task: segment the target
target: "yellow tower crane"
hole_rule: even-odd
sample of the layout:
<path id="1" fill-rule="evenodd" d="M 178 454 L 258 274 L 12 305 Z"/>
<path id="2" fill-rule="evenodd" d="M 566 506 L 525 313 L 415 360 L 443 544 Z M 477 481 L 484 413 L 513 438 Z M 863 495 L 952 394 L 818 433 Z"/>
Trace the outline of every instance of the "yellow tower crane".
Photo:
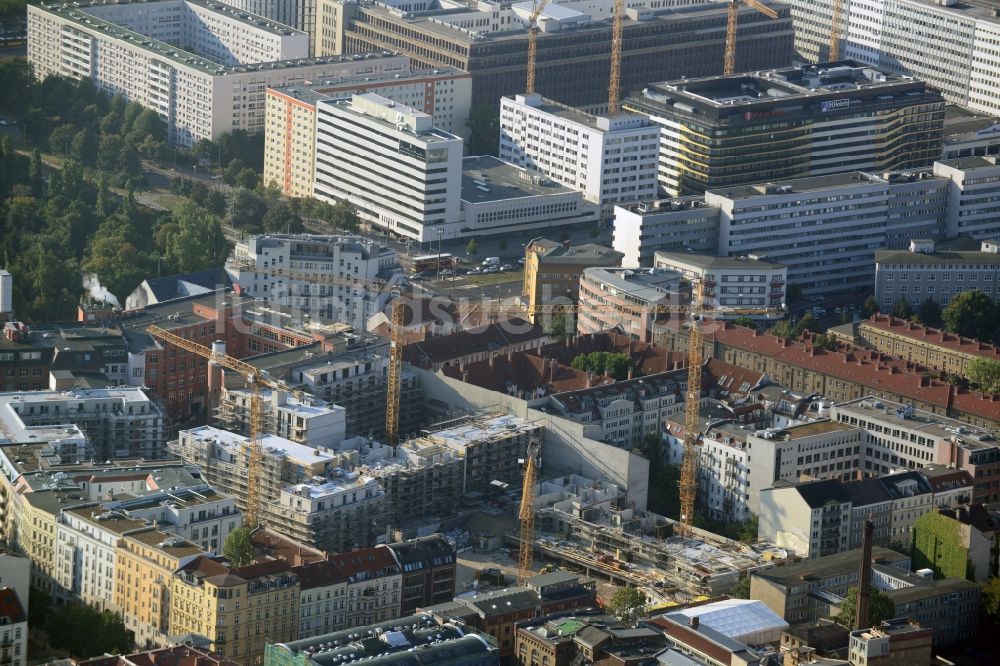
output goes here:
<path id="1" fill-rule="evenodd" d="M 303 398 L 302 392 L 292 389 L 282 382 L 263 376 L 256 367 L 233 357 L 220 350 L 212 349 L 188 340 L 154 325 L 146 328 L 151 335 L 162 342 L 207 359 L 211 363 L 238 372 L 244 379 L 251 392 L 250 405 L 250 434 L 245 453 L 248 460 L 247 477 L 247 493 L 244 522 L 248 527 L 254 527 L 259 523 L 261 506 L 260 479 L 262 472 L 263 451 L 262 444 L 264 425 L 263 401 L 260 392 L 262 386 L 291 393 L 299 399 Z"/>
<path id="2" fill-rule="evenodd" d="M 399 418 L 401 383 L 403 335 L 405 305 L 402 299 L 397 296 L 391 306 L 390 333 L 390 356 L 387 377 L 387 395 L 385 432 L 387 443 L 393 446 L 399 445 Z"/>
<path id="3" fill-rule="evenodd" d="M 828 61 L 834 61 L 839 60 L 840 54 L 840 44 L 842 28 L 841 22 L 842 22 L 843 5 L 842 0 L 833 0 L 831 19 L 831 31 L 829 43 L 828 57 Z"/>
<path id="4" fill-rule="evenodd" d="M 625 5 L 625 0 L 614 0 L 611 53 L 610 60 L 610 70 L 608 116 L 618 113 L 620 109 L 620 74 L 622 54 L 623 28 Z"/>
<path id="5" fill-rule="evenodd" d="M 773 19 L 780 17 L 777 12 L 757 0 L 730 0 L 728 8 L 728 14 L 724 62 L 724 74 L 729 75 L 735 73 L 736 61 L 735 63 L 738 20 L 738 11 L 740 4 L 744 4 Z"/>
<path id="6" fill-rule="evenodd" d="M 524 585 L 531 572 L 533 561 L 534 529 L 535 513 L 534 509 L 535 493 L 535 487 L 537 479 L 538 456 L 540 448 L 539 444 L 535 442 L 530 442 L 524 462 L 524 469 L 522 495 L 519 513 L 520 524 L 519 547 L 518 585 Z"/>
<path id="7" fill-rule="evenodd" d="M 525 91 L 530 94 L 535 92 L 535 74 L 537 54 L 537 20 L 543 10 L 548 3 L 548 0 L 533 0 L 532 10 L 529 19 L 527 73 Z"/>
<path id="8" fill-rule="evenodd" d="M 680 503 L 680 520 L 683 532 L 688 533 L 693 523 L 697 491 L 697 449 L 699 442 L 699 418 L 702 380 L 703 336 L 699 320 L 703 304 L 704 285 L 701 280 L 696 280 L 693 286 L 694 290 L 689 318 L 690 323 L 689 334 L 688 375 L 685 408 L 685 435 L 679 491 Z"/>

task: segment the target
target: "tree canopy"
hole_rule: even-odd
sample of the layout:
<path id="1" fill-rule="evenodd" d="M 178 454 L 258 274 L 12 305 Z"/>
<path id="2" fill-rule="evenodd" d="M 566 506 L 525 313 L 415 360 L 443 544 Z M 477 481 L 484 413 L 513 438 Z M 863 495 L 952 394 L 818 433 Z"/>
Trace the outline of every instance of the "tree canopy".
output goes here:
<path id="1" fill-rule="evenodd" d="M 946 330 L 959 335 L 984 341 L 1000 341 L 1000 308 L 993 302 L 992 298 L 979 290 L 975 289 L 956 294 L 942 313 L 942 319 Z"/>
<path id="2" fill-rule="evenodd" d="M 628 586 L 618 588 L 612 596 L 607 605 L 607 609 L 614 615 L 620 619 L 627 622 L 635 621 L 643 615 L 648 601 L 646 595 L 636 587 Z"/>
<path id="3" fill-rule="evenodd" d="M 590 352 L 576 356 L 571 363 L 571 367 L 580 370 L 591 372 L 600 375 L 607 375 L 617 380 L 626 379 L 630 371 L 634 371 L 636 366 L 634 362 L 628 354 L 619 352 Z"/>
<path id="4" fill-rule="evenodd" d="M 922 303 L 918 311 L 917 315 L 920 321 L 925 325 L 937 328 L 942 325 L 942 310 L 939 304 L 932 298 L 927 298 Z"/>
<path id="5" fill-rule="evenodd" d="M 883 620 L 893 619 L 895 613 L 895 605 L 891 598 L 885 593 L 880 590 L 873 588 L 871 592 L 869 626 L 879 626 Z M 834 618 L 837 623 L 849 629 L 853 629 L 857 611 L 857 603 L 858 587 L 852 587 L 848 591 L 841 605 L 840 614 Z"/>
<path id="6" fill-rule="evenodd" d="M 245 526 L 240 526 L 230 532 L 225 541 L 223 549 L 223 554 L 232 566 L 241 567 L 253 562 L 254 556 L 254 548 L 251 540 L 252 528 Z"/>
<path id="7" fill-rule="evenodd" d="M 987 393 L 1000 393 L 1000 361 L 984 358 L 976 358 L 969 362 L 966 372 L 967 376 L 972 387 Z"/>
<path id="8" fill-rule="evenodd" d="M 121 616 L 107 611 L 103 612 L 91 606 L 76 604 L 66 604 L 57 607 L 48 614 L 45 620 L 45 628 L 49 640 L 54 646 L 68 651 L 73 658 L 84 659 L 102 655 L 106 653 L 117 654 L 128 654 L 134 648 L 131 634 L 126 628 Z"/>

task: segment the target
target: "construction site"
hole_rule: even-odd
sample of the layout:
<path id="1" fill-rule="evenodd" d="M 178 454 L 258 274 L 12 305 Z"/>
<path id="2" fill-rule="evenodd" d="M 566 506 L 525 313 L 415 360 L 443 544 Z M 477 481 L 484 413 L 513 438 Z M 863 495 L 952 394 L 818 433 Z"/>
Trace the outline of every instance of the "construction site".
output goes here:
<path id="1" fill-rule="evenodd" d="M 740 579 L 754 571 L 771 567 L 788 555 L 781 549 L 750 546 L 693 529 L 688 535 L 680 534 L 680 524 L 657 514 L 628 507 L 623 490 L 614 484 L 577 475 L 539 482 L 534 503 L 535 517 L 534 553 L 551 562 L 601 580 L 638 587 L 656 604 L 687 601 L 697 596 L 715 596 L 730 592 Z M 508 542 L 520 545 L 520 536 L 516 531 L 506 534 Z"/>

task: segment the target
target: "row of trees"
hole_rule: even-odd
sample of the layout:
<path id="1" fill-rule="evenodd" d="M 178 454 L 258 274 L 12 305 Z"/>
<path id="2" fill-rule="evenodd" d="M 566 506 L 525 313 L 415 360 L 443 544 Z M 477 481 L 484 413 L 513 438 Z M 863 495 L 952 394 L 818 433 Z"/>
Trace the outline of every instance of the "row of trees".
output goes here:
<path id="1" fill-rule="evenodd" d="M 578 370 L 593 372 L 598 375 L 606 375 L 620 381 L 626 378 L 630 371 L 634 371 L 636 367 L 634 362 L 628 354 L 619 352 L 591 352 L 576 356 L 571 363 L 571 367 Z"/>
<path id="2" fill-rule="evenodd" d="M 927 298 L 915 312 L 906 298 L 898 299 L 890 312 L 893 316 L 918 322 L 936 328 L 943 328 L 949 332 L 987 342 L 1000 343 L 1000 306 L 988 295 L 977 289 L 973 289 L 956 295 L 943 310 L 933 299 Z"/>

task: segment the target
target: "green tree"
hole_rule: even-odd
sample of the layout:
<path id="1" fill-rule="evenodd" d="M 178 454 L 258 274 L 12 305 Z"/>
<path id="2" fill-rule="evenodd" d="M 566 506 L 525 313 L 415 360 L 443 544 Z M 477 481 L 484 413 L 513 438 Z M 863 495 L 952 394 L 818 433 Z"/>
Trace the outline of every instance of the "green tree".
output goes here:
<path id="1" fill-rule="evenodd" d="M 572 313 L 559 311 L 546 316 L 542 326 L 546 333 L 555 339 L 561 341 L 569 339 L 576 333 L 575 324 L 575 320 Z"/>
<path id="2" fill-rule="evenodd" d="M 248 189 L 252 189 L 256 188 L 259 182 L 260 178 L 259 174 L 253 169 L 249 167 L 243 167 L 235 176 L 233 184 L 237 187 L 243 187 Z"/>
<path id="3" fill-rule="evenodd" d="M 759 517 L 752 513 L 749 518 L 743 523 L 741 525 L 737 534 L 737 540 L 747 543 L 752 543 L 757 541 L 759 533 Z"/>
<path id="4" fill-rule="evenodd" d="M 48 141 L 50 150 L 54 153 L 67 157 L 70 153 L 70 145 L 78 131 L 73 124 L 64 124 L 57 127 L 50 133 Z"/>
<path id="5" fill-rule="evenodd" d="M 118 171 L 120 155 L 125 145 L 122 137 L 114 134 L 103 134 L 100 139 L 97 152 L 96 165 L 98 169 L 111 173 L 115 173 Z"/>
<path id="6" fill-rule="evenodd" d="M 301 219 L 288 202 L 282 199 L 278 199 L 272 201 L 263 217 L 263 228 L 265 232 L 299 233 L 305 230 Z"/>
<path id="7" fill-rule="evenodd" d="M 730 594 L 731 597 L 741 599 L 750 599 L 751 583 L 751 576 L 749 573 L 741 578 L 733 589 Z"/>
<path id="8" fill-rule="evenodd" d="M 920 321 L 925 325 L 937 328 L 942 325 L 942 310 L 937 301 L 932 298 L 927 298 L 921 304 L 918 310 L 917 315 Z"/>
<path id="9" fill-rule="evenodd" d="M 613 615 L 626 622 L 633 622 L 643 616 L 648 601 L 646 595 L 635 586 L 619 587 L 614 593 L 608 603 L 607 608 Z"/>
<path id="10" fill-rule="evenodd" d="M 267 209 L 266 203 L 260 195 L 247 188 L 236 188 L 231 193 L 227 204 L 226 215 L 226 223 L 235 228 L 245 229 L 251 232 L 259 232 L 263 227 L 263 217 Z"/>
<path id="11" fill-rule="evenodd" d="M 109 653 L 116 654 L 128 654 L 134 646 L 121 616 L 107 611 L 103 612 L 90 606 L 75 604 L 67 604 L 58 607 L 48 615 L 45 625 L 50 642 L 57 647 L 67 650 L 72 657 L 84 659 Z"/>
<path id="12" fill-rule="evenodd" d="M 251 537 L 252 535 L 252 528 L 245 526 L 240 526 L 230 532 L 224 543 L 223 552 L 224 557 L 235 567 L 241 567 L 253 562 L 254 558 L 254 548 Z"/>
<path id="13" fill-rule="evenodd" d="M 740 326 L 748 328 L 756 328 L 756 324 L 752 318 L 748 316 L 741 316 L 731 321 L 735 325 Z"/>
<path id="14" fill-rule="evenodd" d="M 465 249 L 467 254 L 472 255 L 476 255 L 478 251 L 478 246 L 477 242 L 475 238 L 471 238 L 468 242 Z"/>
<path id="15" fill-rule="evenodd" d="M 636 365 L 628 354 L 616 352 L 592 352 L 576 356 L 571 362 L 571 368 L 607 375 L 617 380 L 621 380 L 627 377 L 630 370 L 634 371 Z"/>
<path id="16" fill-rule="evenodd" d="M 893 619 L 895 612 L 894 602 L 888 595 L 880 590 L 871 589 L 869 626 L 879 626 L 883 620 Z M 839 624 L 849 629 L 853 629 L 857 608 L 857 601 L 858 587 L 852 587 L 848 591 L 841 605 L 840 612 L 834 619 Z"/>
<path id="17" fill-rule="evenodd" d="M 83 128 L 76 133 L 73 138 L 70 145 L 69 157 L 79 163 L 85 165 L 93 165 L 97 157 L 98 143 L 97 136 L 87 128 Z"/>
<path id="18" fill-rule="evenodd" d="M 218 265 L 224 260 L 227 246 L 218 218 L 190 202 L 184 202 L 172 211 L 170 219 L 177 227 L 176 232 L 167 236 L 164 240 L 165 244 L 164 251 L 167 263 L 181 273 L 193 272 Z"/>
<path id="19" fill-rule="evenodd" d="M 1000 579 L 994 576 L 989 578 L 981 588 L 981 593 L 980 610 L 983 622 L 984 628 L 994 630 L 1000 627 Z"/>
<path id="20" fill-rule="evenodd" d="M 973 387 L 981 391 L 988 393 L 1000 393 L 1000 361 L 984 358 L 977 358 L 969 362 L 966 372 L 969 380 Z"/>
<path id="21" fill-rule="evenodd" d="M 161 141 L 166 139 L 166 127 L 163 121 L 157 113 L 150 109 L 143 109 L 136 117 L 131 126 L 132 130 L 139 133 L 144 137 L 147 135 L 152 136 L 155 140 Z"/>
<path id="22" fill-rule="evenodd" d="M 32 194 L 35 198 L 40 198 L 44 195 L 43 165 L 40 151 L 37 147 L 32 150 L 29 167 L 29 182 Z"/>
<path id="23" fill-rule="evenodd" d="M 956 295 L 949 303 L 942 313 L 942 319 L 946 330 L 959 335 L 984 341 L 1000 341 L 1000 310 L 991 298 L 978 289 L 973 289 Z"/>
<path id="24" fill-rule="evenodd" d="M 910 319 L 914 313 L 908 299 L 901 297 L 893 304 L 892 316 L 903 319 Z"/>
<path id="25" fill-rule="evenodd" d="M 468 145 L 469 155 L 496 155 L 498 151 L 500 130 L 499 106 L 495 104 L 477 106 L 470 113 L 465 125 L 471 130 Z"/>
<path id="26" fill-rule="evenodd" d="M 874 295 L 869 295 L 860 308 L 860 314 L 862 318 L 867 319 L 878 312 L 878 306 Z"/>

